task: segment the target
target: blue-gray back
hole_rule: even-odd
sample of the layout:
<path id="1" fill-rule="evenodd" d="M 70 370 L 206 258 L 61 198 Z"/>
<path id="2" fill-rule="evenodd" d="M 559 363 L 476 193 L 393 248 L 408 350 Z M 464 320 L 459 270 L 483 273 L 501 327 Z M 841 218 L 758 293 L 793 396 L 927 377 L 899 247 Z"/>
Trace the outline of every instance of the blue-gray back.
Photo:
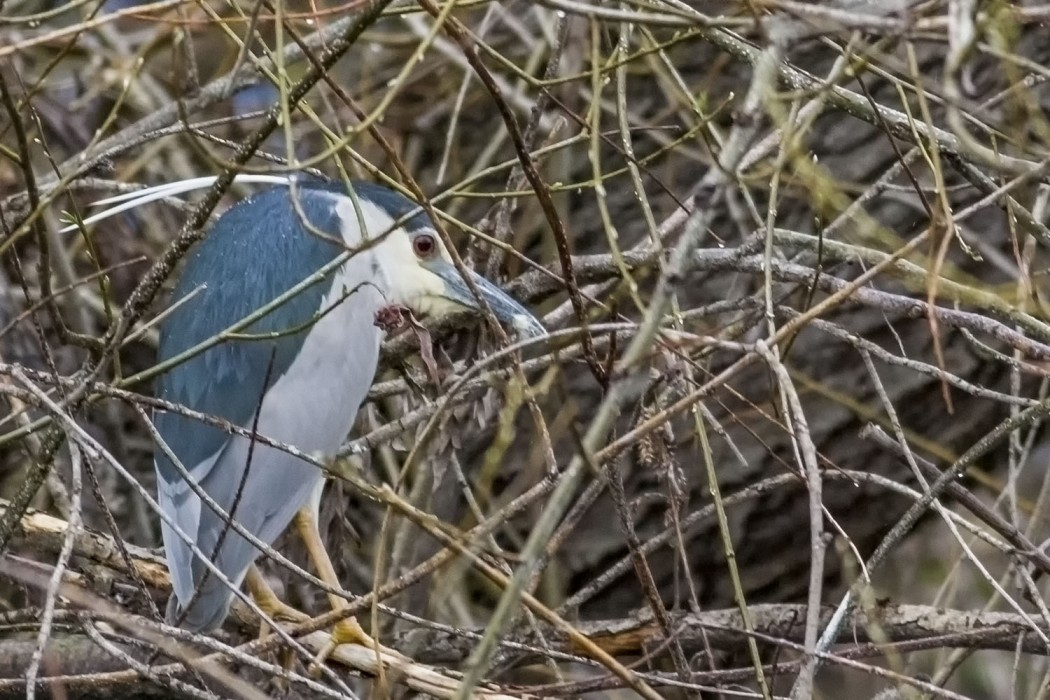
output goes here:
<path id="1" fill-rule="evenodd" d="M 292 205 L 289 187 L 269 189 L 240 202 L 222 215 L 188 260 L 172 295 L 173 306 L 192 294 L 161 323 L 158 362 L 166 361 L 223 331 L 263 307 L 334 260 L 343 251 L 342 236 L 333 198 L 319 188 L 303 185 L 298 189 L 300 208 L 308 224 L 335 240 L 328 240 L 306 229 Z M 289 368 L 332 282 L 326 276 L 239 332 L 245 334 L 283 333 L 276 339 L 226 340 L 181 363 L 161 375 L 156 391 L 159 397 L 246 428 L 260 401 L 269 368 L 269 386 Z M 154 419 L 159 432 L 188 470 L 216 452 L 229 436 L 222 430 L 173 413 L 158 412 Z M 159 473 L 170 483 L 180 480 L 174 466 L 158 451 L 157 458 Z"/>

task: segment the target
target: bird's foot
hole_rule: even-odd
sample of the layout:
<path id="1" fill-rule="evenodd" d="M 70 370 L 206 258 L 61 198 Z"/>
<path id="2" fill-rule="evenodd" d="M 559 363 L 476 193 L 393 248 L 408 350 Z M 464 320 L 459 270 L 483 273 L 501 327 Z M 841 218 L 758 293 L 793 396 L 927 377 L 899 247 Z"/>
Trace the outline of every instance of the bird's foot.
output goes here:
<path id="1" fill-rule="evenodd" d="M 321 667 L 337 648 L 342 645 L 356 645 L 380 652 L 385 655 L 390 655 L 401 657 L 401 654 L 392 649 L 383 646 L 363 629 L 355 618 L 351 617 L 340 621 L 332 628 L 330 641 L 320 651 L 315 657 L 309 668 L 309 673 L 315 676 L 319 674 Z"/>
<path id="2" fill-rule="evenodd" d="M 378 644 L 360 625 L 354 617 L 349 617 L 338 622 L 332 629 L 332 643 L 336 646 L 343 644 L 355 644 L 374 649 Z"/>
<path id="3" fill-rule="evenodd" d="M 273 620 L 279 622 L 286 622 L 299 623 L 309 619 L 308 615 L 282 601 L 269 589 L 253 591 L 253 597 L 260 610 Z"/>

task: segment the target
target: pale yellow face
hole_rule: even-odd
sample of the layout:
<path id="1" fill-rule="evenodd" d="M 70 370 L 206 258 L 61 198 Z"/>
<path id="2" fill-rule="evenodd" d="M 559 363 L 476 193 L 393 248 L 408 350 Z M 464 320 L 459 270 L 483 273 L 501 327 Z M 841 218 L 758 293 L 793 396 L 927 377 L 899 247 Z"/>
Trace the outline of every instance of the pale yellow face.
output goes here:
<path id="1" fill-rule="evenodd" d="M 400 228 L 390 231 L 394 222 L 386 212 L 366 202 L 361 202 L 360 220 L 356 214 L 350 201 L 341 205 L 351 209 L 342 214 L 367 223 L 372 234 L 378 236 L 390 230 L 372 250 L 376 266 L 376 273 L 382 276 L 389 303 L 407 307 L 419 316 L 440 316 L 466 309 L 482 308 L 471 287 L 460 274 L 436 232 L 427 226 L 409 230 Z M 499 319 L 526 335 L 535 336 L 545 332 L 538 320 L 500 289 L 482 277 L 469 272 L 472 285 Z"/>
<path id="2" fill-rule="evenodd" d="M 389 291 L 395 302 L 406 306 L 419 316 L 439 316 L 463 310 L 464 305 L 450 297 L 447 281 L 450 271 L 458 277 L 448 252 L 436 233 L 428 228 L 410 232 L 400 230 L 393 232 L 377 251 L 382 265 L 389 277 Z"/>
<path id="3" fill-rule="evenodd" d="M 366 201 L 359 201 L 360 211 L 356 210 L 353 202 L 347 198 L 339 204 L 341 217 L 367 225 L 370 234 L 382 238 L 371 251 L 383 282 L 389 303 L 408 307 L 417 315 L 443 315 L 463 308 L 446 295 L 446 281 L 435 271 L 445 265 L 452 265 L 450 256 L 435 231 L 427 229 L 410 233 L 402 228 L 391 231 L 394 221 L 386 212 Z"/>

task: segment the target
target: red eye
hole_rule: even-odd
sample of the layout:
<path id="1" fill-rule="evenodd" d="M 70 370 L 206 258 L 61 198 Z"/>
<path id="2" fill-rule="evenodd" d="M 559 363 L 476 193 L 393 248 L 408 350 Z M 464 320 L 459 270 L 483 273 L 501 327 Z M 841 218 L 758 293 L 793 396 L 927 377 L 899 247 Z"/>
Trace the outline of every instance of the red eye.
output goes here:
<path id="1" fill-rule="evenodd" d="M 432 235 L 426 234 L 417 235 L 413 240 L 413 248 L 415 253 L 418 257 L 425 258 L 429 257 L 436 251 L 437 247 L 436 240 Z"/>

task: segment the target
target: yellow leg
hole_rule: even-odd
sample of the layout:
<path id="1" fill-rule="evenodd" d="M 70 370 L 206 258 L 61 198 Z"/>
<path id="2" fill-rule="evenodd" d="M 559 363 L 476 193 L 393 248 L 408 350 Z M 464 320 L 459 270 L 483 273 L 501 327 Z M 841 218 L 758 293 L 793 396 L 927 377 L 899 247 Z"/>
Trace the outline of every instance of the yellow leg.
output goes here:
<path id="1" fill-rule="evenodd" d="M 299 535 L 305 544 L 308 554 L 318 573 L 318 577 L 330 587 L 341 588 L 333 566 L 321 539 L 313 514 L 308 508 L 303 508 L 295 516 L 294 524 Z M 341 644 L 355 644 L 375 650 L 379 645 L 372 637 L 365 632 L 354 617 L 348 617 L 336 624 L 331 633 L 331 641 L 318 654 L 311 669 L 316 671 L 329 655 Z M 327 593 L 332 610 L 339 611 L 345 609 L 348 605 L 343 598 L 332 593 Z"/>
<path id="2" fill-rule="evenodd" d="M 276 621 L 282 620 L 296 623 L 309 619 L 308 615 L 294 608 L 280 600 L 266 581 L 256 566 L 252 565 L 249 569 L 245 579 L 246 587 L 261 610 L 272 619 Z M 290 670 L 295 662 L 290 649 L 284 651 L 284 657 L 280 663 L 285 670 Z M 269 631 L 269 625 L 265 622 L 260 622 L 259 637 L 265 636 Z M 284 680 L 278 677 L 277 681 L 279 688 L 285 685 Z"/>

